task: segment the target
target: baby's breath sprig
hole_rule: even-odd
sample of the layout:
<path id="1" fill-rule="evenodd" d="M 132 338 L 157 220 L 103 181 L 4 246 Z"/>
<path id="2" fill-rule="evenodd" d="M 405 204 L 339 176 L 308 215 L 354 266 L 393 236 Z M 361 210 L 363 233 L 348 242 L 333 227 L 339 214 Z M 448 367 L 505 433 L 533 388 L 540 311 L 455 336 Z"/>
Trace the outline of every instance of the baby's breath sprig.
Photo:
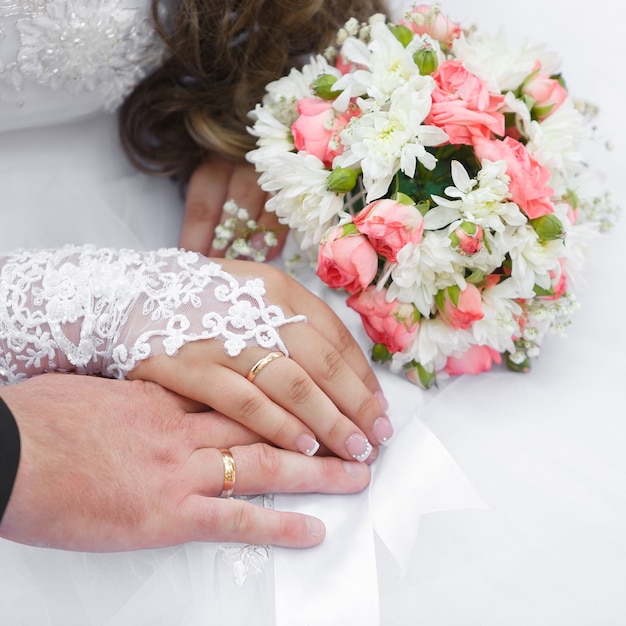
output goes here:
<path id="1" fill-rule="evenodd" d="M 225 251 L 225 259 L 247 259 L 259 262 L 265 262 L 270 248 L 277 246 L 278 240 L 275 231 L 259 225 L 255 220 L 250 218 L 248 210 L 238 206 L 234 199 L 229 199 L 223 206 L 224 212 L 231 216 L 215 228 L 215 235 L 212 246 L 216 249 Z"/>
<path id="2" fill-rule="evenodd" d="M 596 222 L 600 233 L 608 233 L 614 228 L 618 221 L 622 211 L 621 206 L 615 204 L 612 194 L 606 191 L 604 194 L 580 200 L 577 207 L 579 211 L 584 217 L 585 221 L 592 222 Z"/>

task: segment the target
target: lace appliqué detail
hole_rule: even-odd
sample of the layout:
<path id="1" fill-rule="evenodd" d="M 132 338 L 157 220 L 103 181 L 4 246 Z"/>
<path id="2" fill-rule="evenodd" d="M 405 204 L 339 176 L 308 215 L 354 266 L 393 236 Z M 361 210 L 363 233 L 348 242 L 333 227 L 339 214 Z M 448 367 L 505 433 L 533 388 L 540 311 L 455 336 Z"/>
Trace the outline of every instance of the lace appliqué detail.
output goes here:
<path id="1" fill-rule="evenodd" d="M 60 370 L 122 378 L 142 360 L 154 354 L 165 353 L 172 356 L 187 342 L 214 338 L 223 341 L 226 352 L 235 357 L 247 346 L 256 345 L 289 353 L 277 330 L 281 325 L 307 320 L 301 315 L 287 318 L 280 307 L 264 302 L 265 286 L 260 278 L 241 281 L 201 255 L 176 249 L 164 249 L 154 252 L 102 249 L 91 246 L 67 246 L 58 250 L 18 251 L 0 257 L 0 380 L 12 383 L 42 372 Z"/>
<path id="2" fill-rule="evenodd" d="M 269 560 L 272 553 L 272 547 L 268 545 L 238 544 L 221 545 L 220 547 L 223 557 L 229 564 L 232 564 L 232 569 L 237 585 L 242 586 L 250 574 L 260 574 L 264 572 L 265 565 Z M 269 508 L 273 508 L 273 495 L 261 495 L 243 498 L 255 504 Z"/>
<path id="3" fill-rule="evenodd" d="M 0 17 L 16 16 L 15 27 L 19 40 L 16 60 L 3 65 L 0 60 L 0 79 L 10 86 L 13 99 L 19 101 L 19 93 L 26 79 L 31 79 L 54 90 L 62 89 L 74 94 L 97 92 L 103 97 L 105 108 L 111 111 L 117 108 L 137 83 L 162 62 L 166 48 L 158 38 L 147 15 L 141 9 L 124 7 L 120 0 L 26 0 L 0 0 Z"/>

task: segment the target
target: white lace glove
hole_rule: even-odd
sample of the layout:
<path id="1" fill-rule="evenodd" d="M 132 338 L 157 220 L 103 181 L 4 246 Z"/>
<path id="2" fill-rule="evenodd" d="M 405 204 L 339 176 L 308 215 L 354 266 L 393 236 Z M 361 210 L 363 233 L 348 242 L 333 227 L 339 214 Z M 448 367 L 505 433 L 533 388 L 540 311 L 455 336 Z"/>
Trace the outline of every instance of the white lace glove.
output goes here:
<path id="1" fill-rule="evenodd" d="M 201 339 L 219 338 L 230 356 L 237 356 L 244 347 L 255 345 L 288 353 L 277 329 L 284 324 L 307 320 L 303 315 L 286 318 L 280 307 L 264 302 L 265 288 L 261 278 L 240 279 L 226 272 L 217 264 L 196 253 L 173 249 L 145 252 L 96 248 L 92 246 L 68 246 L 51 250 L 19 250 L 0 256 L 0 384 L 14 383 L 33 375 L 49 371 L 72 371 L 122 379 L 143 359 L 163 352 L 173 356 L 184 343 Z"/>

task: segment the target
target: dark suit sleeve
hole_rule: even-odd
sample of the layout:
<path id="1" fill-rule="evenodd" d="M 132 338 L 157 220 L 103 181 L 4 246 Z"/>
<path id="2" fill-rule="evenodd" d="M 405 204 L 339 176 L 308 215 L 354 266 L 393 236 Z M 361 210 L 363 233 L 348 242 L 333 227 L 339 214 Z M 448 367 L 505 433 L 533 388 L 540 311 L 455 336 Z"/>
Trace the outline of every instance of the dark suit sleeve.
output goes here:
<path id="1" fill-rule="evenodd" d="M 18 427 L 13 415 L 2 399 L 0 397 L 0 524 L 10 498 L 17 472 L 20 456 L 20 439 Z"/>

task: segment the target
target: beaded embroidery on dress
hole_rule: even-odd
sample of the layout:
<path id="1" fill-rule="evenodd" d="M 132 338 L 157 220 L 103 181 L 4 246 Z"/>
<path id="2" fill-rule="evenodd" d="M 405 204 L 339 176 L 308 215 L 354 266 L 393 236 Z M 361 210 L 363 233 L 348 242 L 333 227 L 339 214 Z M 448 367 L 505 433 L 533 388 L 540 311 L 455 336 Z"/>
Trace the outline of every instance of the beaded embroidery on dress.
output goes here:
<path id="1" fill-rule="evenodd" d="M 125 7 L 123 0 L 0 0 L 0 18 L 13 18 L 0 23 L 0 38 L 16 37 L 18 41 L 16 58 L 0 58 L 0 98 L 20 104 L 19 95 L 25 81 L 31 80 L 55 90 L 65 90 L 73 94 L 99 92 L 107 110 L 114 110 L 139 81 L 162 62 L 165 48 L 154 32 L 148 13 L 136 8 Z"/>

